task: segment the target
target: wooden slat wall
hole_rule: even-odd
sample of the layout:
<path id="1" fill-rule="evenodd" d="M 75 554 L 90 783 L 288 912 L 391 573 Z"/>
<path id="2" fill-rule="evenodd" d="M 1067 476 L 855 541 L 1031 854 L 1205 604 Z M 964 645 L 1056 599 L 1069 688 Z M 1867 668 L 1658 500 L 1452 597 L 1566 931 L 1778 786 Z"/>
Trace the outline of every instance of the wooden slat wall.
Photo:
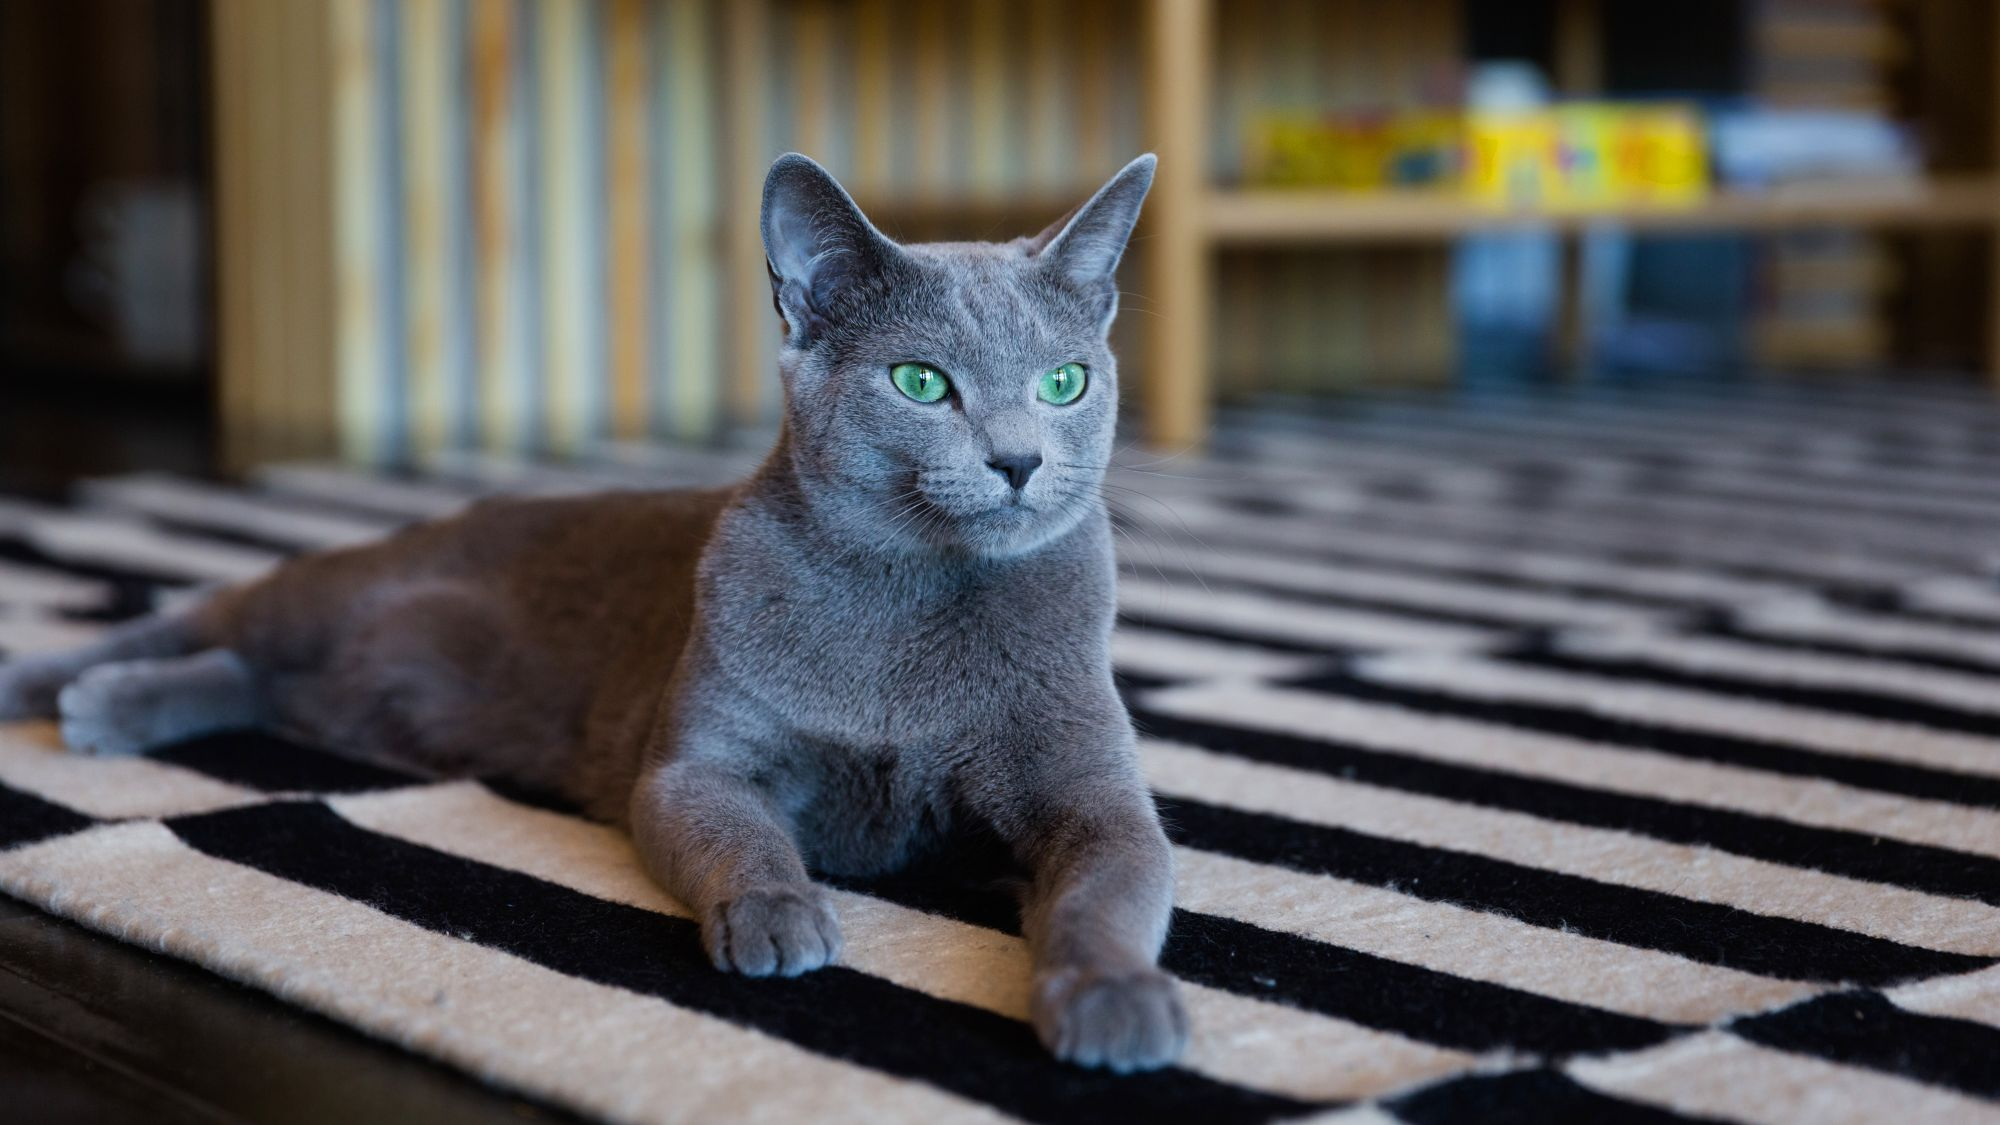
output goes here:
<path id="1" fill-rule="evenodd" d="M 886 229 L 903 237 L 1012 237 L 1056 218 L 1147 144 L 1143 35 L 1153 0 L 970 0 L 956 5 L 894 0 L 216 0 L 225 407 L 234 463 L 338 450 L 354 460 L 394 463 L 457 447 L 560 454 L 612 437 L 712 438 L 733 427 L 766 427 L 776 411 L 775 343 L 754 221 L 759 180 L 776 152 L 801 148 L 829 163 Z M 1406 380 L 1448 368 L 1443 251 L 1371 251 L 1361 255 L 1232 254 L 1222 261 L 1217 366 L 1225 388 L 1313 387 L 1335 380 Z M 1456 0 L 1237 0 L 1219 29 L 1209 183 L 1234 180 L 1247 117 L 1266 108 L 1302 110 L 1413 103 L 1422 74 L 1456 58 Z M 1149 295 L 1134 293 L 1120 340 L 1129 368 L 1144 373 L 1136 326 Z"/>
<path id="2" fill-rule="evenodd" d="M 359 462 L 398 463 L 453 448 L 561 454 L 610 437 L 713 437 L 721 426 L 716 240 L 720 222 L 718 0 L 217 0 L 214 24 L 219 148 L 223 409 L 232 465 L 337 452 Z"/>

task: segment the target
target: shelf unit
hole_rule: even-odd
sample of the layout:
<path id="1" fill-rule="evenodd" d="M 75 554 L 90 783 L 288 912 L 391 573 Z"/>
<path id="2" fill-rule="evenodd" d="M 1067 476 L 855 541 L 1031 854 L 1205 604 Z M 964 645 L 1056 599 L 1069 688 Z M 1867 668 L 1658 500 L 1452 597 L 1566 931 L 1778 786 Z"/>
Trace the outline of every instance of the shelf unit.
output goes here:
<path id="1" fill-rule="evenodd" d="M 1214 243 L 1228 245 L 1395 242 L 1453 238 L 1488 230 L 1516 228 L 1575 232 L 1606 225 L 1658 232 L 1733 230 L 1772 231 L 1857 223 L 1881 228 L 1976 227 L 2000 220 L 2000 181 L 1987 177 L 1962 177 L 1914 183 L 1752 193 L 1726 192 L 1687 208 L 1644 207 L 1576 212 L 1505 211 L 1446 195 L 1265 191 L 1210 191 L 1199 219 Z"/>
<path id="2" fill-rule="evenodd" d="M 1214 0 L 1152 0 L 1147 31 L 1148 87 L 1152 135 L 1161 162 L 1145 223 L 1148 250 L 1144 286 L 1158 315 L 1147 320 L 1149 362 L 1140 403 L 1145 438 L 1154 448 L 1176 452 L 1204 441 L 1213 402 L 1209 364 L 1215 258 L 1220 248 L 1251 245 L 1352 245 L 1436 242 L 1496 229 L 1536 228 L 1571 234 L 1605 224 L 1649 231 L 1773 231 L 1840 226 L 1886 229 L 1961 229 L 1989 236 L 1994 241 L 1986 366 L 2000 387 L 2000 176 L 1943 177 L 1915 184 L 1722 193 L 1689 208 L 1573 213 L 1495 210 L 1443 194 L 1363 195 L 1315 191 L 1227 190 L 1207 182 L 1216 12 Z M 1572 24 L 1589 4 L 1567 4 Z M 2000 32 L 1990 54 L 2000 70 Z"/>

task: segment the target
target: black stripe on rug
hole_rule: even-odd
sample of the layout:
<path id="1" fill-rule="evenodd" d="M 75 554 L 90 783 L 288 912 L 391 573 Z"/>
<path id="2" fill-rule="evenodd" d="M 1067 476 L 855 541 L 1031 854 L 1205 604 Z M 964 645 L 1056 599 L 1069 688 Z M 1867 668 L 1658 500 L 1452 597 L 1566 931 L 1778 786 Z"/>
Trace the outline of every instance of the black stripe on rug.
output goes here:
<path id="1" fill-rule="evenodd" d="M 1287 561 L 1324 564 L 1360 573 L 1384 575 L 1413 575 L 1461 584 L 1470 590 L 1490 589 L 1564 597 L 1624 605 L 1634 609 L 1666 612 L 1709 610 L 1730 604 L 1720 598 L 1636 591 L 1620 585 L 1579 579 L 1542 578 L 1523 573 L 1466 564 L 1433 562 L 1421 559 L 1397 560 L 1325 546 L 1303 546 L 1267 537 L 1246 543 L 1239 537 L 1217 534 L 1216 538 L 1228 542 L 1232 548 L 1244 548 Z M 1216 580 L 1214 570 L 1195 568 L 1212 582 Z"/>
<path id="2" fill-rule="evenodd" d="M 1659 950 L 1697 961 L 1779 979 L 1880 984 L 1986 967 L 1999 959 L 1915 947 L 1864 934 L 1521 865 L 1490 857 L 1404 842 L 1176 797 L 1158 800 L 1170 837 L 1181 844 L 1254 862 L 1386 888 L 1424 900 L 1458 905 L 1633 947 Z"/>
<path id="3" fill-rule="evenodd" d="M 1612 751 L 1629 748 L 1789 775 L 1822 779 L 1897 795 L 2000 809 L 2000 777 L 1963 773 L 1875 758 L 1807 749 L 1743 736 L 1674 727 L 1550 703 L 1458 695 L 1435 689 L 1380 681 L 1344 672 L 1306 676 L 1281 685 L 1373 703 L 1381 703 L 1431 715 L 1445 715 L 1557 735 L 1594 744 Z M 1515 662 L 1565 671 L 1595 672 L 1596 661 L 1571 662 L 1534 656 L 1514 658 Z M 2000 726 L 2000 719 L 1988 717 L 1986 734 Z"/>
<path id="4" fill-rule="evenodd" d="M 1491 1075 L 1474 1075 L 1442 1081 L 1385 1103 L 1385 1108 L 1410 1125 L 1452 1125 L 1475 1121 L 1487 1125 L 1549 1125 L 1553 1123 L 1629 1122 L 1638 1125 L 1681 1125 L 1712 1120 L 1679 1114 L 1665 1108 L 1634 1102 L 1597 1092 L 1556 1071 L 1538 1068 Z"/>
<path id="5" fill-rule="evenodd" d="M 1635 833 L 1675 843 L 1706 846 L 1739 855 L 1942 895 L 1967 897 L 2000 906 L 2000 860 L 1925 845 L 1794 823 L 1764 816 L 1621 793 L 1361 748 L 1343 743 L 1246 730 L 1172 716 L 1138 706 L 1132 711 L 1141 733 L 1214 751 L 1368 784 L 1588 826 Z"/>
<path id="6" fill-rule="evenodd" d="M 1550 621 L 1442 607 L 1414 598 L 1392 598 L 1296 588 L 1275 583 L 1222 576 L 1212 571 L 1189 569 L 1177 573 L 1170 570 L 1161 575 L 1168 584 L 1186 588 L 1211 589 L 1251 594 L 1271 600 L 1280 610 L 1287 605 L 1320 606 L 1429 623 L 1444 624 L 1502 632 L 1547 626 Z"/>
<path id="7" fill-rule="evenodd" d="M 66 619 L 111 622 L 124 621 L 153 611 L 160 591 L 191 585 L 188 579 L 137 569 L 74 561 L 55 556 L 24 540 L 0 534 L 0 560 L 102 583 L 106 589 L 103 601 L 95 606 L 64 611 Z"/>
<path id="8" fill-rule="evenodd" d="M 0 784 L 0 849 L 15 847 L 81 831 L 98 823 L 95 819 L 27 792 Z"/>
<path id="9" fill-rule="evenodd" d="M 1158 797 L 1156 801 L 1171 840 L 1185 846 L 1307 874 L 1389 889 L 1416 898 L 1497 914 L 1535 925 L 1779 979 L 1876 985 L 1983 968 L 2000 959 L 1913 947 L 1870 935 L 1527 866 L 1485 856 L 1410 843 L 1182 798 Z M 916 909 L 1005 932 L 1019 933 L 1017 900 L 1002 858 L 972 861 L 956 850 L 946 859 L 934 859 L 881 879 L 830 881 Z M 1180 910 L 1168 941 L 1169 955 L 1187 979 L 1258 997 L 1277 987 L 1230 964 L 1230 944 L 1181 945 L 1181 919 L 1194 919 L 1190 933 L 1241 924 Z M 1301 987 L 1285 999 L 1297 1005 L 1425 1038 L 1427 1034 L 1396 1022 L 1397 1012 L 1373 1018 L 1339 1006 L 1339 994 L 1309 992 Z M 1312 956 L 1327 946 L 1305 938 L 1258 929 L 1259 941 L 1282 940 L 1269 956 L 1275 964 Z M 1548 1045 L 1555 1054 L 1570 1048 Z"/>
<path id="10" fill-rule="evenodd" d="M 430 778 L 308 747 L 263 730 L 245 729 L 209 734 L 149 752 L 147 757 L 197 772 L 222 781 L 270 793 L 356 793 L 428 783 Z"/>
<path id="11" fill-rule="evenodd" d="M 2000 630 L 2000 615 L 1983 616 L 1926 607 L 1913 600 L 1909 592 L 1898 588 L 1876 591 L 1846 591 L 1830 592 L 1826 599 L 1846 608 L 1908 620 L 1915 623 L 1943 625 L 1949 627 L 1974 630 Z M 1995 584 L 1996 592 L 2000 592 L 2000 584 Z"/>
<path id="12" fill-rule="evenodd" d="M 1761 631 L 1754 625 L 1730 619 L 1706 622 L 1687 631 L 1691 635 L 1748 642 L 1772 648 L 1876 660 L 1884 660 L 1986 676 L 2000 676 L 2000 662 L 1983 660 L 1916 644 L 1869 644 L 1790 636 L 1782 633 Z"/>
<path id="13" fill-rule="evenodd" d="M 1161 966 L 1186 981 L 1253 998 L 1277 1002 L 1440 1046 L 1470 1051 L 1514 1051 L 1553 1056 L 1651 1046 L 1689 1028 L 1563 1000 L 1500 984 L 1467 978 L 1219 916 L 1177 908 L 1160 959 Z M 967 881 L 954 863 L 873 880 L 831 880 L 835 884 L 914 909 L 1018 935 L 1018 908 L 1007 890 L 990 882 Z"/>
<path id="14" fill-rule="evenodd" d="M 1421 1041 L 1474 1052 L 1509 1050 L 1551 1056 L 1651 1046 L 1687 1029 L 1659 1021 L 1554 998 L 1500 984 L 1466 978 L 1213 915 L 1177 910 L 1159 963 L 1170 972 L 1189 981 L 1325 1013 Z"/>
<path id="15" fill-rule="evenodd" d="M 1398 534 L 1502 551 L 1517 550 L 1558 554 L 1619 565 L 1706 574 L 1814 589 L 1840 588 L 1860 592 L 1887 590 L 1889 583 L 1788 565 L 1777 555 L 1755 561 L 1719 556 L 1686 546 L 1643 545 L 1556 534 L 1543 527 L 1503 531 L 1470 528 L 1418 515 L 1376 511 L 1343 516 L 1343 522 L 1358 529 L 1385 534 Z M 1908 570 L 1911 579 L 1925 573 L 1956 572 L 1959 568 L 1938 560 L 1910 562 L 1898 559 L 1892 565 Z M 1339 526 L 1325 526 L 1330 534 L 1337 535 Z"/>
<path id="16" fill-rule="evenodd" d="M 595 898 L 542 880 L 363 830 L 318 803 L 286 802 L 168 820 L 175 834 L 200 852 L 357 901 L 426 929 L 512 954 L 566 975 L 651 996 L 775 1036 L 820 1054 L 935 1086 L 1030 1120 L 1083 1123 L 1126 1117 L 1161 1120 L 1260 1122 L 1317 1108 L 1309 1103 L 1225 1084 L 1181 1069 L 1125 1077 L 1062 1065 L 1043 1050 L 1026 1024 L 981 1009 L 938 999 L 838 965 L 796 978 L 754 980 L 715 971 L 700 948 L 697 923 Z"/>
<path id="17" fill-rule="evenodd" d="M 204 522 L 194 519 L 140 512 L 134 517 L 161 531 L 186 538 L 204 540 L 228 546 L 245 548 L 287 557 L 321 548 L 299 542 L 296 538 L 273 534 L 266 534 Z M 395 530 L 394 526 L 385 525 L 381 530 L 381 537 L 385 538 Z"/>
<path id="18" fill-rule="evenodd" d="M 1960 1019 L 1909 1012 L 1876 992 L 1856 991 L 1820 996 L 1771 1013 L 1740 1019 L 1727 1026 L 1732 1033 L 1769 1047 L 1891 1073 L 1993 1099 L 2000 1099 L 2000 1028 Z"/>
<path id="19" fill-rule="evenodd" d="M 1644 658 L 1583 655 L 1549 651 L 1508 653 L 1508 661 L 1538 668 L 1669 686 L 1938 729 L 1987 736 L 2000 735 L 2000 714 L 1974 711 L 1918 698 L 1846 686 L 1836 687 L 1749 677 L 1713 671 L 1696 671 Z M 2000 808 L 2000 778 L 1986 778 L 1992 789 L 1982 804 Z M 1983 780 L 1975 775 L 1949 774 L 1962 782 Z M 1994 678 L 1994 699 L 2000 702 L 2000 678 Z M 1851 760 L 1853 756 L 1823 755 Z"/>
<path id="20" fill-rule="evenodd" d="M 1137 672 L 1114 665 L 1113 677 L 1115 686 L 1122 698 L 1131 699 L 1136 693 L 1167 688 L 1186 682 L 1185 680 L 1143 672 Z"/>
<path id="21" fill-rule="evenodd" d="M 1202 625 L 1121 608 L 1117 616 L 1120 623 L 1136 628 L 1281 653 L 1318 657 L 1333 660 L 1344 660 L 1369 650 L 1327 643 L 1313 643 L 1251 631 Z"/>

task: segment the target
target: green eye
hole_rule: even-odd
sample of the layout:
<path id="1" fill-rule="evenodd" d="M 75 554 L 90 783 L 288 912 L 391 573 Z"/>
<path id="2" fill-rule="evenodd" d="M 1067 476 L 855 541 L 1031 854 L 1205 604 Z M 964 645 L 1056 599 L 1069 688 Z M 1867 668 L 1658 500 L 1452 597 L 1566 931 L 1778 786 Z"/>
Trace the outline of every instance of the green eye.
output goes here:
<path id="1" fill-rule="evenodd" d="M 1079 363 L 1069 362 L 1041 375 L 1037 396 L 1043 401 L 1055 405 L 1066 405 L 1077 400 L 1085 392 L 1087 377 L 1086 369 Z"/>
<path id="2" fill-rule="evenodd" d="M 909 398 L 920 403 L 931 403 L 942 399 L 949 391 L 949 382 L 943 374 L 928 366 L 916 363 L 900 363 L 892 367 L 890 372 L 892 383 Z"/>

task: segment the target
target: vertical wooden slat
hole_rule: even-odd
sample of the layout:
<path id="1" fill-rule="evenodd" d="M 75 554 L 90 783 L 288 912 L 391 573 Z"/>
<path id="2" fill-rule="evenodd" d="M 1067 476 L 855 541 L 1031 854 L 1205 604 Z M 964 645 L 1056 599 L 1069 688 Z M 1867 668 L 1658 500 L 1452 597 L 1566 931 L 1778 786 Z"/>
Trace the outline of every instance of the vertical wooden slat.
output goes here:
<path id="1" fill-rule="evenodd" d="M 759 426 L 767 420 L 776 385 L 768 282 L 758 221 L 762 182 L 771 157 L 767 132 L 766 71 L 769 64 L 769 14 L 767 0 L 731 0 L 725 7 L 727 165 L 730 169 L 726 195 L 725 275 L 729 280 L 728 320 L 732 345 L 731 360 L 722 375 L 727 385 L 731 420 L 737 426 Z"/>
<path id="2" fill-rule="evenodd" d="M 331 175 L 330 118 L 333 75 L 325 15 L 314 2 L 287 5 L 286 54 L 293 78 L 288 84 L 287 211 L 282 218 L 288 237 L 286 288 L 292 302 L 285 356 L 270 358 L 272 370 L 290 386 L 291 420 L 283 457 L 324 457 L 332 454 L 336 437 L 333 309 L 336 301 L 333 247 L 333 215 L 326 202 L 326 186 Z"/>
<path id="3" fill-rule="evenodd" d="M 278 217 L 283 208 L 278 166 L 268 159 L 253 159 L 249 169 L 245 217 L 257 236 L 248 261 L 248 275 L 255 304 L 250 327 L 251 352 L 258 374 L 253 383 L 251 408 L 256 427 L 251 435 L 257 459 L 262 460 L 284 444 L 286 383 L 269 372 L 272 357 L 283 354 L 286 311 L 282 288 L 285 278 L 282 257 L 284 235 Z M 249 138 L 253 153 L 265 153 L 286 142 L 281 91 L 286 63 L 282 53 L 282 12 L 267 6 L 252 13 L 245 23 L 254 47 L 247 68 L 255 94 L 249 117 Z"/>
<path id="4" fill-rule="evenodd" d="M 214 111 L 218 405 L 224 467 L 238 471 L 271 459 L 328 456 L 342 429 L 336 352 L 344 299 L 334 238 L 344 181 L 333 181 L 337 36 L 327 0 L 300 0 L 278 5 L 255 0 L 218 0 L 211 10 Z"/>
<path id="5" fill-rule="evenodd" d="M 251 334 L 252 287 L 247 274 L 254 234 L 243 213 L 251 187 L 249 171 L 250 146 L 247 61 L 252 50 L 241 0 L 218 0 L 211 13 L 210 40 L 213 62 L 214 135 L 215 157 L 214 190 L 217 390 L 216 405 L 222 441 L 221 456 L 224 467 L 237 468 L 252 463 L 256 450 L 250 434 L 254 427 L 255 356 Z"/>
<path id="6" fill-rule="evenodd" d="M 608 23 L 608 72 L 609 213 L 611 418 L 613 434 L 623 439 L 644 435 L 648 418 L 647 387 L 650 293 L 649 109 L 651 84 L 647 0 L 612 0 Z"/>
<path id="7" fill-rule="evenodd" d="M 1091 171 L 1075 178 L 1087 180 L 1093 175 L 1124 163 L 1116 158 L 1111 102 L 1116 93 L 1101 62 L 1115 46 L 1105 4 L 1095 2 L 1072 8 L 1077 65 L 1073 70 L 1070 92 L 1072 112 L 1077 121 L 1076 167 Z M 1163 122 L 1167 115 L 1155 109 Z"/>
<path id="8" fill-rule="evenodd" d="M 474 198 L 472 52 L 471 0 L 446 0 L 445 90 L 447 94 L 444 186 L 447 234 L 445 332 L 449 414 L 446 441 L 450 448 L 469 448 L 478 441 L 477 414 L 478 403 L 476 213 Z"/>
<path id="9" fill-rule="evenodd" d="M 1988 285 L 1988 334 L 1986 359 L 1988 375 L 1996 390 L 2000 390 L 2000 199 L 1995 199 L 1993 221 L 1988 228 L 1989 262 Z M 1990 127 L 1991 135 L 1987 166 L 1990 174 L 2000 175 L 2000 14 L 1993 14 L 1988 21 L 1990 42 L 1989 70 L 1992 101 Z"/>
<path id="10" fill-rule="evenodd" d="M 292 232 L 270 226 L 285 207 L 292 180 L 288 167 L 260 168 L 256 176 L 263 221 L 272 232 L 258 252 L 265 319 L 259 327 L 260 362 L 268 365 L 272 356 L 284 353 L 298 337 L 300 310 L 292 269 L 297 254 Z M 258 71 L 259 81 L 267 83 L 257 119 L 260 142 L 276 145 L 289 156 L 294 140 L 290 128 L 297 101 L 287 79 L 292 62 L 287 12 L 273 9 L 262 16 L 260 35 L 264 44 Z M 297 389 L 287 369 L 285 378 L 259 380 L 264 422 L 259 459 L 280 456 L 293 443 L 297 424 Z"/>
<path id="11" fill-rule="evenodd" d="M 1210 391 L 1205 359 L 1209 342 L 1212 258 L 1205 231 L 1206 156 L 1213 15 L 1208 0 L 1154 0 L 1147 28 L 1150 64 L 1146 87 L 1155 147 L 1160 160 L 1147 218 L 1147 294 L 1156 315 L 1149 319 L 1149 371 L 1144 399 L 1146 438 L 1157 450 L 1174 451 L 1202 442 L 1206 433 Z"/>
<path id="12" fill-rule="evenodd" d="M 1027 176 L 1035 189 L 1042 191 L 1066 188 L 1074 178 L 1067 167 L 1063 124 L 1068 109 L 1065 95 L 1068 82 L 1066 63 L 1067 26 L 1059 0 L 1029 0 L 1025 45 L 1027 85 L 1024 114 Z"/>
<path id="13" fill-rule="evenodd" d="M 1287 390 L 1304 391 L 1314 362 L 1320 318 L 1313 316 L 1328 287 L 1314 282 L 1324 279 L 1327 271 L 1314 271 L 1315 256 L 1296 252 L 1283 254 L 1279 264 L 1279 294 L 1285 314 L 1281 322 L 1283 330 L 1278 340 L 1278 362 L 1285 375 Z M 1334 353 L 1343 357 L 1352 348 L 1348 337 L 1330 342 Z M 1345 260 L 1335 259 L 1337 270 L 1345 266 Z"/>
<path id="14" fill-rule="evenodd" d="M 670 321 L 671 434 L 688 440 L 710 437 L 721 418 L 722 385 L 730 375 L 725 358 L 737 344 L 715 330 L 722 320 L 718 222 L 717 163 L 698 157 L 717 153 L 713 57 L 713 8 L 698 0 L 682 0 L 667 6 L 665 16 L 668 50 L 664 66 L 670 89 L 667 183 L 672 271 Z M 742 326 L 731 320 L 732 331 Z M 757 326 L 768 330 L 768 320 Z"/>
<path id="15" fill-rule="evenodd" d="M 830 78 L 833 15 L 826 0 L 800 0 L 790 8 L 792 39 L 786 66 L 793 84 L 793 139 L 797 149 L 822 162 L 827 161 L 832 126 L 831 121 L 835 96 Z"/>
<path id="16" fill-rule="evenodd" d="M 970 55 L 968 70 L 970 109 L 970 179 L 974 194 L 997 194 L 1014 184 L 1017 164 L 1006 159 L 1008 133 L 1019 124 L 1018 116 L 1010 114 L 1009 69 L 1018 65 L 1002 0 L 972 0 L 968 6 Z"/>
<path id="17" fill-rule="evenodd" d="M 891 101 L 891 76 L 896 65 L 891 46 L 891 0 L 858 0 L 851 11 L 855 40 L 853 79 L 854 97 L 854 166 L 852 170 L 857 194 L 877 199 L 885 192 L 891 180 L 893 160 L 890 134 L 894 111 Z"/>
<path id="18" fill-rule="evenodd" d="M 380 275 L 389 265 L 380 209 L 384 146 L 379 133 L 379 79 L 372 5 L 352 0 L 328 5 L 334 61 L 332 182 L 335 201 L 335 253 L 338 288 L 335 354 L 338 373 L 341 446 L 348 459 L 366 462 L 378 461 L 388 447 L 382 425 L 386 414 L 387 349 L 378 299 Z"/>
<path id="19" fill-rule="evenodd" d="M 254 153 L 248 117 L 252 106 L 246 66 L 255 48 L 247 27 L 246 0 L 217 0 L 211 16 L 215 109 L 217 261 L 216 265 L 218 400 L 225 446 L 224 461 L 233 468 L 253 463 L 257 451 L 253 436 L 257 423 L 254 393 L 259 372 L 252 338 L 254 291 L 248 269 L 256 238 L 246 216 L 252 188 L 250 172 Z"/>
<path id="20" fill-rule="evenodd" d="M 543 189 L 539 236 L 542 267 L 541 309 L 544 319 L 545 433 L 548 446 L 561 454 L 575 451 L 588 437 L 590 373 L 586 360 L 591 319 L 589 270 L 591 257 L 588 180 L 590 145 L 583 98 L 586 11 L 581 0 L 541 0 L 532 8 L 536 15 L 535 46 L 540 77 L 538 181 Z"/>
<path id="21" fill-rule="evenodd" d="M 410 413 L 413 450 L 421 456 L 434 453 L 447 445 L 450 413 L 446 348 L 447 331 L 449 235 L 446 162 L 449 156 L 448 104 L 454 93 L 447 86 L 448 16 L 445 0 L 404 0 L 398 11 L 401 21 L 402 121 L 407 277 L 406 360 L 410 383 Z"/>
<path id="22" fill-rule="evenodd" d="M 943 191 L 951 178 L 948 87 L 951 81 L 946 5 L 918 2 L 912 23 L 915 57 L 908 66 L 917 86 L 911 98 L 915 112 L 916 192 L 933 195 Z"/>
<path id="23" fill-rule="evenodd" d="M 517 184 L 524 110 L 516 61 L 520 40 L 512 0 L 472 0 L 471 31 L 473 198 L 476 217 L 474 258 L 477 277 L 476 309 L 480 432 L 485 446 L 496 451 L 513 448 L 524 431 L 526 409 L 525 309 L 522 294 L 523 204 Z"/>
<path id="24" fill-rule="evenodd" d="M 1248 118 L 1258 105 L 1260 86 L 1259 75 L 1264 71 L 1261 29 L 1264 22 L 1256 18 L 1270 0 L 1244 0 L 1251 5 L 1245 17 L 1226 21 L 1217 28 L 1214 92 L 1211 107 L 1214 143 L 1207 157 L 1212 161 L 1210 174 L 1227 183 L 1239 183 L 1243 174 L 1244 148 L 1249 139 Z"/>

